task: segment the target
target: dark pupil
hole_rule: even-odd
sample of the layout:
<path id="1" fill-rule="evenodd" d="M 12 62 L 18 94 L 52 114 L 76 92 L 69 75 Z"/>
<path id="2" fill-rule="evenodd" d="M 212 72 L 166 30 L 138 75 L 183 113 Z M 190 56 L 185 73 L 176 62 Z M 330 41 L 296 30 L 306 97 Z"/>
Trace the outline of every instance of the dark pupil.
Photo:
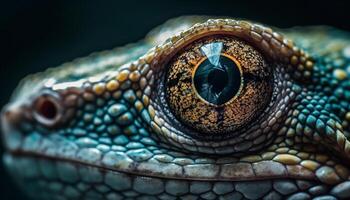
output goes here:
<path id="1" fill-rule="evenodd" d="M 214 69 L 209 72 L 207 80 L 208 84 L 212 86 L 212 89 L 214 93 L 219 93 L 225 88 L 228 83 L 228 75 L 226 71 L 227 70 L 222 70 Z"/>
<path id="2" fill-rule="evenodd" d="M 195 73 L 194 78 L 194 85 L 197 91 L 202 98 L 211 103 L 218 105 L 224 104 L 235 96 L 239 90 L 241 83 L 241 77 L 239 69 L 235 62 L 229 58 L 225 56 L 219 55 L 221 56 L 212 56 L 208 58 L 199 65 Z"/>

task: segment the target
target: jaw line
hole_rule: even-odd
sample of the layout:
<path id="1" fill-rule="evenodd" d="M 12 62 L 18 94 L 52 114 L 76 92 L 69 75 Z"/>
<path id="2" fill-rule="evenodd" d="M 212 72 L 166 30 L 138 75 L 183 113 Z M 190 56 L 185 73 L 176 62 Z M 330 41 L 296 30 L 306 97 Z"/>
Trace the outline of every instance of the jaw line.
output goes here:
<path id="1" fill-rule="evenodd" d="M 153 174 L 145 172 L 146 173 L 131 171 L 104 166 L 99 165 L 83 161 L 81 161 L 69 158 L 55 157 L 34 152 L 29 152 L 18 150 L 13 151 L 9 151 L 5 152 L 4 156 L 7 155 L 14 157 L 22 157 L 38 159 L 50 160 L 56 162 L 64 162 L 73 164 L 79 167 L 91 167 L 96 168 L 100 170 L 105 173 L 110 172 L 115 172 L 122 173 L 126 174 L 130 176 L 139 176 L 155 178 L 174 180 L 202 181 L 219 182 L 248 182 L 268 180 L 288 179 L 303 180 L 313 181 L 320 182 L 319 180 L 309 178 L 297 177 L 289 175 L 270 177 L 245 177 L 241 179 L 230 179 L 210 178 L 188 177 L 183 177 L 169 176 Z"/>

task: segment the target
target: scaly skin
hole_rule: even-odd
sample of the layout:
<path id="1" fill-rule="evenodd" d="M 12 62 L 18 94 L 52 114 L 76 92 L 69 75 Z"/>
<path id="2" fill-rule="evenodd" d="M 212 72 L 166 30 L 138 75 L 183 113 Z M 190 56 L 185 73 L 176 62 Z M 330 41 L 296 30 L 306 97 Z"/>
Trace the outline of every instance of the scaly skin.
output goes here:
<path id="1" fill-rule="evenodd" d="M 34 199 L 251 199 L 350 199 L 350 145 L 349 141 L 350 97 L 349 67 L 350 63 L 350 34 L 329 27 L 313 27 L 279 30 L 280 35 L 265 27 L 248 22 L 229 20 L 208 20 L 204 17 L 183 17 L 168 22 L 150 33 L 143 41 L 121 48 L 96 54 L 26 78 L 20 84 L 2 115 L 3 140 L 7 150 L 3 158 L 5 165 L 23 191 Z M 233 35 L 253 45 L 266 57 L 274 71 L 273 90 L 271 101 L 261 115 L 233 137 L 229 137 L 224 140 L 199 139 L 188 133 L 171 112 L 164 97 L 164 81 L 168 61 L 182 47 L 197 38 L 217 32 Z M 43 116 L 38 115 L 38 101 L 49 102 L 49 108 L 58 109 Z"/>

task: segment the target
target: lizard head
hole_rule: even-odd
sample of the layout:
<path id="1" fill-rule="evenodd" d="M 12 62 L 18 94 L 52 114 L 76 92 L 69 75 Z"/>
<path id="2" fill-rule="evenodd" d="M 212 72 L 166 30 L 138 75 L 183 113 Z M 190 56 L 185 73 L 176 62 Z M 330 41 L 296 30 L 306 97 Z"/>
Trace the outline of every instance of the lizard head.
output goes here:
<path id="1" fill-rule="evenodd" d="M 349 138 L 350 104 L 349 77 L 350 43 L 349 34 L 330 28 L 322 27 L 297 28 L 275 31 L 268 27 L 250 22 L 230 19 L 209 19 L 205 17 L 182 17 L 168 22 L 152 31 L 144 40 L 124 47 L 83 58 L 26 78 L 20 84 L 2 113 L 2 130 L 6 152 L 3 159 L 8 170 L 23 190 L 34 199 L 51 199 L 58 198 L 77 199 L 168 198 L 239 199 L 268 199 L 289 198 L 293 199 L 326 198 L 332 199 L 350 198 L 350 145 Z"/>

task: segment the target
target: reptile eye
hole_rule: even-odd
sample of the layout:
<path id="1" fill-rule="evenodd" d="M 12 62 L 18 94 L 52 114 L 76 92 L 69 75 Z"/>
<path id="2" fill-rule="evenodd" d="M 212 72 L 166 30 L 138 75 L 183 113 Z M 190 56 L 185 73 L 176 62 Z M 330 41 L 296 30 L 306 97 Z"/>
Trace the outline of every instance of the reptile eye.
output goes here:
<path id="1" fill-rule="evenodd" d="M 311 81 L 311 76 L 313 72 L 313 62 L 311 57 L 296 46 L 289 39 L 267 27 L 249 22 L 226 19 L 211 19 L 203 23 L 199 23 L 173 36 L 154 48 L 141 60 L 143 64 L 142 70 L 149 78 L 151 86 L 146 93 L 151 99 L 144 98 L 149 105 L 148 111 L 150 115 L 144 115 L 143 119 L 150 124 L 150 128 L 154 131 L 165 146 L 183 149 L 193 152 L 212 154 L 248 154 L 259 150 L 271 144 L 278 135 L 277 130 L 285 123 L 287 114 L 295 114 L 289 112 L 298 94 L 302 91 L 298 84 Z"/>
<path id="2" fill-rule="evenodd" d="M 169 68 L 166 78 L 166 96 L 170 109 L 180 121 L 201 134 L 227 134 L 243 127 L 256 117 L 260 115 L 271 99 L 273 84 L 272 72 L 263 56 L 253 47 L 240 39 L 231 36 L 219 35 L 212 35 L 193 42 L 177 53 L 169 63 Z"/>

